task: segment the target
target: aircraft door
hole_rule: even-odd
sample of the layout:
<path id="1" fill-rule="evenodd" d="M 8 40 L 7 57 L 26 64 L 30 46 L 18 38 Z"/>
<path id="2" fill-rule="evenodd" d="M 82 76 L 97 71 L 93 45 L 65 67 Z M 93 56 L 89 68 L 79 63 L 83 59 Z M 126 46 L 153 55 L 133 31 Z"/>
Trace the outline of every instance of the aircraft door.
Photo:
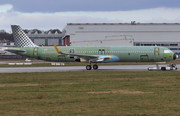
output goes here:
<path id="1" fill-rule="evenodd" d="M 38 56 L 38 48 L 34 48 L 33 56 L 34 54 L 34 56 Z"/>
<path id="2" fill-rule="evenodd" d="M 105 49 L 99 49 L 98 52 L 99 55 L 104 55 L 105 53 Z"/>
<path id="3" fill-rule="evenodd" d="M 140 57 L 140 61 L 143 62 L 148 62 L 149 60 L 148 55 L 141 55 Z"/>
<path id="4" fill-rule="evenodd" d="M 74 49 L 70 49 L 69 52 L 70 54 L 74 54 Z"/>
<path id="5" fill-rule="evenodd" d="M 69 55 L 65 55 L 67 56 L 63 56 L 66 58 L 64 60 L 68 62 L 74 62 L 74 56 Z M 75 49 L 74 48 L 70 48 L 69 50 L 69 54 L 74 54 L 75 53 Z"/>
<path id="6" fill-rule="evenodd" d="M 105 53 L 105 49 L 102 49 L 102 55 L 106 54 Z"/>
<path id="7" fill-rule="evenodd" d="M 157 47 L 155 48 L 154 49 L 154 56 L 159 56 L 159 48 Z"/>
<path id="8" fill-rule="evenodd" d="M 101 49 L 99 49 L 98 52 L 99 55 L 101 55 Z"/>

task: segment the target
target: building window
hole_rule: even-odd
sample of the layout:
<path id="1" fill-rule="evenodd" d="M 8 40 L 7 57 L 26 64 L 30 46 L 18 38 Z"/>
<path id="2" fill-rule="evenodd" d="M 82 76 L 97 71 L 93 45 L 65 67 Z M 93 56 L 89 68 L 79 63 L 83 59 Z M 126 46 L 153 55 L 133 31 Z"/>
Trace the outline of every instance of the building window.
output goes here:
<path id="1" fill-rule="evenodd" d="M 170 50 L 177 50 L 177 48 L 170 48 Z"/>
<path id="2" fill-rule="evenodd" d="M 152 46 L 152 44 L 144 44 L 144 46 Z"/>
<path id="3" fill-rule="evenodd" d="M 136 43 L 136 46 L 140 46 L 140 43 Z"/>
<path id="4" fill-rule="evenodd" d="M 169 44 L 161 44 L 161 46 L 169 46 Z"/>
<path id="5" fill-rule="evenodd" d="M 170 44 L 170 46 L 178 46 L 178 44 Z"/>

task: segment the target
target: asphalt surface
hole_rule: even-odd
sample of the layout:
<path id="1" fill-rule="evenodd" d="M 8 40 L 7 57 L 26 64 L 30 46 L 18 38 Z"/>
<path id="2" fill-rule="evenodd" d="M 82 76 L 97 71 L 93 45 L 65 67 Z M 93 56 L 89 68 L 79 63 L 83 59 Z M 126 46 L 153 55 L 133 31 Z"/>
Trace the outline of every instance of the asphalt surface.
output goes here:
<path id="1" fill-rule="evenodd" d="M 6 67 L 0 68 L 0 73 L 16 73 L 33 72 L 54 72 L 75 71 L 86 71 L 85 66 L 61 66 L 57 67 Z M 112 65 L 114 66 L 110 65 L 112 66 L 99 66 L 99 69 L 97 70 L 87 70 L 90 71 L 147 71 L 148 67 L 155 67 L 155 65 Z M 177 70 L 175 71 L 180 71 L 180 65 L 177 65 Z M 167 66 L 165 65 L 158 65 L 161 66 Z"/>

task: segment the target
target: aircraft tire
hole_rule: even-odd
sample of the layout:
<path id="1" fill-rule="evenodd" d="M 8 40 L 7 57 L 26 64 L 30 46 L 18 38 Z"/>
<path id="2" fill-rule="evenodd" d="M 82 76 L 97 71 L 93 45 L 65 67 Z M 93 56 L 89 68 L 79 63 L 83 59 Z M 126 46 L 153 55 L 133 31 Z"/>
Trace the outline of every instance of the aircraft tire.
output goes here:
<path id="1" fill-rule="evenodd" d="M 87 70 L 91 70 L 92 69 L 91 65 L 87 65 L 86 68 Z"/>
<path id="2" fill-rule="evenodd" d="M 166 67 L 161 67 L 161 70 L 166 71 Z"/>
<path id="3" fill-rule="evenodd" d="M 96 70 L 98 69 L 98 65 L 93 65 L 93 69 Z"/>

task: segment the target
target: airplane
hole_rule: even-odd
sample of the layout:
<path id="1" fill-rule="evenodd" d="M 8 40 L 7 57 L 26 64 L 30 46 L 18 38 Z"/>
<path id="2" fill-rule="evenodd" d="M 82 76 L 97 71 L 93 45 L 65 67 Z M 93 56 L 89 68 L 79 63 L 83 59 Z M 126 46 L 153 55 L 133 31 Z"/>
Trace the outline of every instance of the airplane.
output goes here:
<path id="1" fill-rule="evenodd" d="M 20 26 L 18 25 L 11 25 L 12 30 L 15 42 L 17 46 L 17 48 L 9 48 L 7 51 L 15 53 L 24 56 L 34 58 L 41 60 L 59 62 L 85 62 L 89 64 L 86 67 L 87 70 L 91 70 L 92 68 L 97 71 L 98 67 L 97 63 L 122 62 L 166 62 L 176 60 L 178 57 L 178 55 L 172 52 L 172 51 L 165 47 L 157 46 L 89 46 L 87 43 L 87 46 L 65 46 L 57 47 L 54 43 L 53 46 L 55 47 L 40 47 L 34 44 L 24 32 Z M 93 67 L 90 63 L 94 63 Z"/>

